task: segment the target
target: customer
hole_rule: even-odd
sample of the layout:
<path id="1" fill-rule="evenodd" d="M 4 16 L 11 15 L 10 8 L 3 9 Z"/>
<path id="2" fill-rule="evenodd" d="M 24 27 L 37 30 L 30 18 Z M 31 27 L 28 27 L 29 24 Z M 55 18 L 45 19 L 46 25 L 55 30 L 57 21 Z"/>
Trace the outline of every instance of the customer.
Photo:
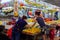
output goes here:
<path id="1" fill-rule="evenodd" d="M 54 40 L 54 39 L 56 32 L 56 28 L 52 26 L 49 33 L 50 40 Z"/>
<path id="2" fill-rule="evenodd" d="M 10 40 L 7 35 L 2 31 L 4 31 L 4 27 L 6 26 L 0 25 L 0 40 Z"/>
<path id="3" fill-rule="evenodd" d="M 56 36 L 59 37 L 60 37 L 60 22 L 58 25 L 57 23 L 56 30 Z"/>
<path id="4" fill-rule="evenodd" d="M 40 16 L 41 12 L 40 10 L 37 10 L 35 13 L 36 20 L 42 29 L 44 29 L 45 25 L 43 17 Z M 42 32 L 43 40 L 45 40 L 45 31 Z"/>
<path id="5" fill-rule="evenodd" d="M 60 28 L 60 23 L 56 25 L 56 30 L 58 31 Z"/>
<path id="6" fill-rule="evenodd" d="M 20 38 L 22 31 L 25 27 L 29 27 L 29 26 L 26 21 L 27 17 L 25 16 L 21 17 L 23 18 L 19 18 L 12 30 L 12 40 L 20 40 Z"/>

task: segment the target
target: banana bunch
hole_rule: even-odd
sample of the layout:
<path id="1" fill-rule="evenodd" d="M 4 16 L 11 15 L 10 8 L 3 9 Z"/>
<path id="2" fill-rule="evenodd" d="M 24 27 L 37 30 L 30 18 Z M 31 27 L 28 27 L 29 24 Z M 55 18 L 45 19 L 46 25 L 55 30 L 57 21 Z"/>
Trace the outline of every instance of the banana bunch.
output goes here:
<path id="1" fill-rule="evenodd" d="M 48 11 L 52 13 L 58 11 L 56 9 L 52 9 Z"/>
<path id="2" fill-rule="evenodd" d="M 32 34 L 40 33 L 41 30 L 38 28 L 31 28 L 23 30 L 23 32 L 27 33 Z"/>
<path id="3" fill-rule="evenodd" d="M 33 22 L 34 20 L 30 18 L 31 19 L 26 20 L 29 22 Z"/>
<path id="4" fill-rule="evenodd" d="M 26 0 L 24 1 L 33 6 L 39 7 L 42 7 L 43 5 L 42 4 L 38 4 L 34 2 L 29 2 L 29 0 Z"/>
<path id="5" fill-rule="evenodd" d="M 28 3 L 29 1 L 30 0 L 26 0 L 24 1 Z"/>
<path id="6" fill-rule="evenodd" d="M 55 21 L 58 23 L 60 23 L 60 20 Z"/>
<path id="7" fill-rule="evenodd" d="M 0 23 L 1 26 L 3 24 L 1 20 Z"/>
<path id="8" fill-rule="evenodd" d="M 41 11 L 47 13 L 49 11 L 47 10 L 43 10 Z"/>
<path id="9" fill-rule="evenodd" d="M 18 12 L 14 12 L 14 16 L 17 17 L 18 16 Z"/>
<path id="10" fill-rule="evenodd" d="M 32 30 L 32 32 L 36 33 L 40 33 L 38 32 L 42 31 L 38 28 L 33 27 L 31 30 Z"/>
<path id="11" fill-rule="evenodd" d="M 21 6 L 19 7 L 20 11 L 23 7 Z"/>

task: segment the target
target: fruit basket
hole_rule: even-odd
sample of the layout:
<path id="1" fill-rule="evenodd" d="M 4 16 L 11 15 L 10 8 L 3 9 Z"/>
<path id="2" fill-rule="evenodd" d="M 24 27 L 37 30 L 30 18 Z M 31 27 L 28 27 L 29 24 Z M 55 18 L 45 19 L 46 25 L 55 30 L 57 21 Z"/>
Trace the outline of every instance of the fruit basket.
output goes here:
<path id="1" fill-rule="evenodd" d="M 4 7 L 3 9 L 2 7 L 2 12 L 6 14 L 13 12 L 13 7 Z"/>

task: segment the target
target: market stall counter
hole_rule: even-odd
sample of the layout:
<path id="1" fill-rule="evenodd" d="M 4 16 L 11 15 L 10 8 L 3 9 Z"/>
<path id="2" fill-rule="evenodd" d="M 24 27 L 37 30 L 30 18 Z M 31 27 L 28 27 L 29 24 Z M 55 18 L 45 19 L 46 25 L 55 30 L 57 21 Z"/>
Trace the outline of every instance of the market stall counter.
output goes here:
<path id="1" fill-rule="evenodd" d="M 25 29 L 21 32 L 24 34 L 28 35 L 27 38 L 28 40 L 29 38 L 28 39 L 29 36 L 33 37 L 33 40 L 36 40 L 38 34 L 39 35 L 41 31 L 39 28 L 28 28 L 30 29 Z"/>
<path id="2" fill-rule="evenodd" d="M 48 25 L 55 24 L 60 24 L 60 20 L 52 20 L 54 21 L 50 21 L 44 22 Z"/>

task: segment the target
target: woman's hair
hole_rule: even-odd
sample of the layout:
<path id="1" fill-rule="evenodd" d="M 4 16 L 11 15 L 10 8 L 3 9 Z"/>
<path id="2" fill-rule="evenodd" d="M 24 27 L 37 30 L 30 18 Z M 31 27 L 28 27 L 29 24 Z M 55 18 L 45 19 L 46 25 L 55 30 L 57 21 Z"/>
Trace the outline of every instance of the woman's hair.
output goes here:
<path id="1" fill-rule="evenodd" d="M 40 16 L 41 12 L 41 10 L 37 10 L 35 13 L 35 15 Z"/>
<path id="2" fill-rule="evenodd" d="M 22 19 L 26 19 L 28 18 L 24 15 L 23 14 Z"/>

